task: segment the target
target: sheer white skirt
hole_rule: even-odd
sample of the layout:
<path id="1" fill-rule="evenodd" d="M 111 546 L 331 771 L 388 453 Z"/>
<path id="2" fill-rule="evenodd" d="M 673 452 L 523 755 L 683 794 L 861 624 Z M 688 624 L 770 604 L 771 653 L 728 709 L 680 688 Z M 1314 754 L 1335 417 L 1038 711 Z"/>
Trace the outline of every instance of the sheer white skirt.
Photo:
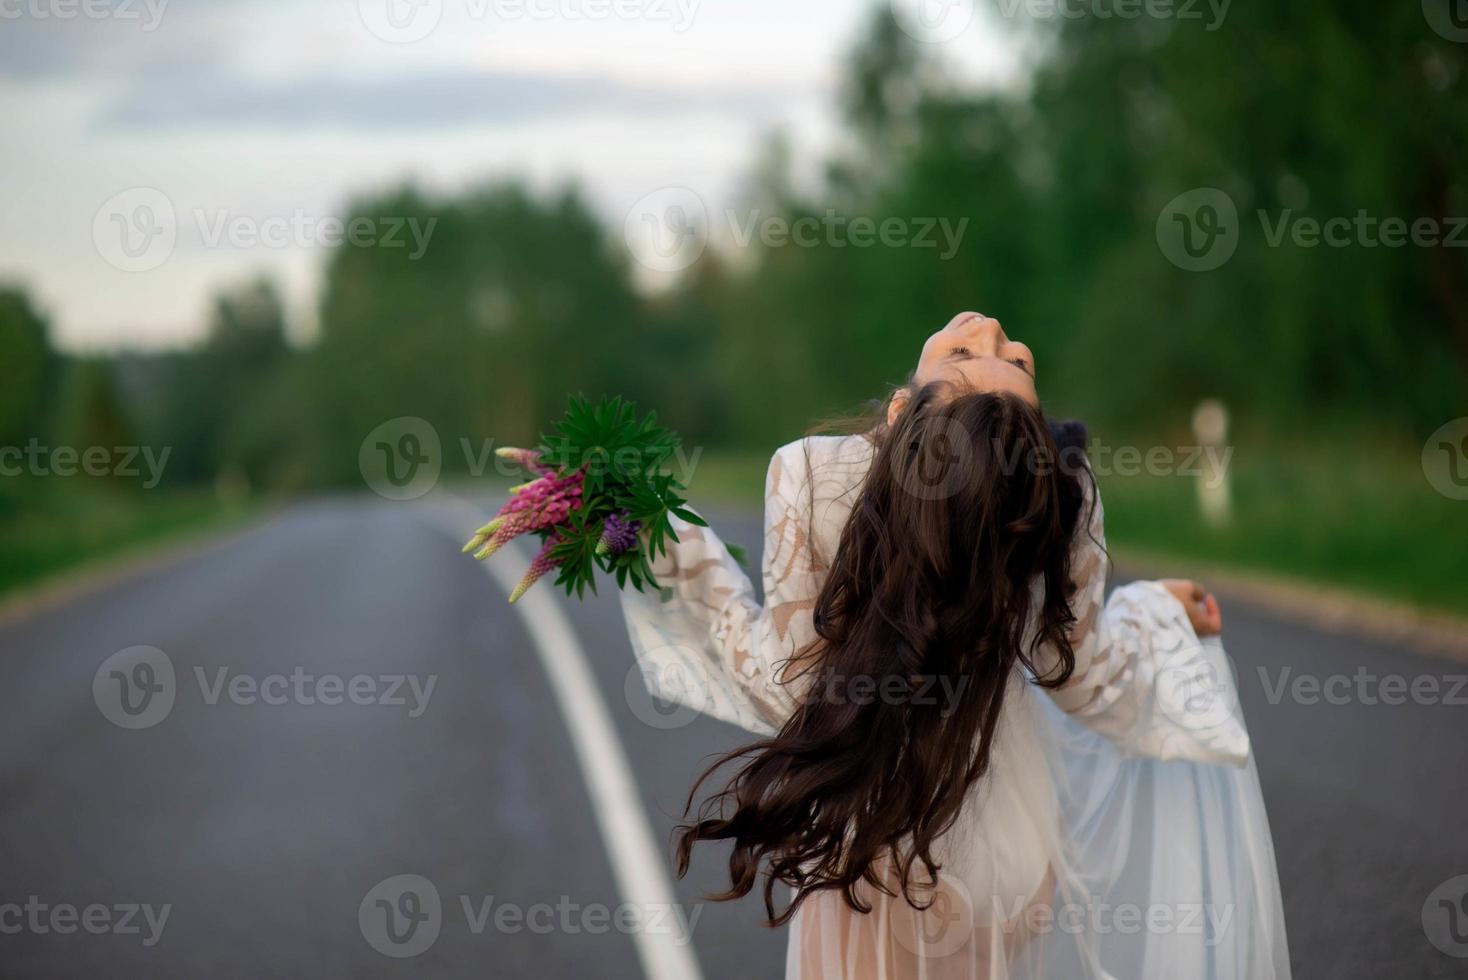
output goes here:
<path id="1" fill-rule="evenodd" d="M 1291 975 L 1272 845 L 1253 759 L 1241 767 L 1134 757 L 1070 719 L 1032 685 L 1019 679 L 1010 694 L 988 777 L 976 791 L 958 824 L 941 842 L 939 882 L 923 891 L 926 910 L 872 888 L 862 893 L 872 913 L 854 913 L 837 892 L 822 892 L 803 904 L 792 924 L 786 976 L 800 980 L 1079 980 L 1084 977 L 1135 980 L 1283 980 Z"/>

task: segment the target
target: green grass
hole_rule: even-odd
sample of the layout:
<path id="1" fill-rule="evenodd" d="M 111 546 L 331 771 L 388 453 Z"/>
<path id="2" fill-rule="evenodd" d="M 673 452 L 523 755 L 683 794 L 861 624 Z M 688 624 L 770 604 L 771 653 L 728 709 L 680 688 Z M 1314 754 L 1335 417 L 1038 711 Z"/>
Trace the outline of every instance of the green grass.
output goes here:
<path id="1" fill-rule="evenodd" d="M 253 509 L 246 503 L 222 504 L 211 491 L 186 492 L 73 490 L 58 481 L 47 487 L 30 486 L 17 490 L 10 488 L 0 502 L 0 594 L 12 592 L 90 563 L 242 520 Z"/>
<path id="2" fill-rule="evenodd" d="M 1181 475 L 1119 475 L 1103 471 L 1098 478 L 1106 508 L 1108 544 L 1115 550 L 1198 562 L 1201 567 L 1262 573 L 1342 588 L 1430 610 L 1468 615 L 1468 502 L 1448 500 L 1434 491 L 1423 476 L 1418 455 L 1408 447 L 1348 449 L 1339 442 L 1284 445 L 1244 441 L 1235 451 L 1229 467 L 1234 519 L 1225 527 L 1212 527 L 1202 518 L 1194 477 Z M 693 476 L 690 495 L 694 504 L 760 506 L 767 453 L 706 452 Z"/>
<path id="3" fill-rule="evenodd" d="M 1230 465 L 1234 520 L 1226 527 L 1214 528 L 1201 518 L 1194 478 L 1176 475 L 1100 475 L 1110 545 L 1123 555 L 1129 551 L 1199 562 L 1201 566 L 1259 572 L 1344 588 L 1432 610 L 1468 614 L 1468 502 L 1451 501 L 1434 492 L 1424 478 L 1417 455 L 1408 449 L 1344 450 L 1340 444 L 1283 446 L 1243 441 Z M 0 594 L 33 583 L 91 561 L 241 520 L 254 509 L 248 504 L 222 504 L 210 491 L 101 493 L 55 485 L 11 489 L 0 497 Z M 691 478 L 690 497 L 696 506 L 760 507 L 768 452 L 708 451 L 698 461 Z"/>
<path id="4" fill-rule="evenodd" d="M 705 450 L 693 467 L 689 483 L 689 499 L 696 506 L 762 507 L 766 472 L 773 452 L 750 452 L 731 450 Z"/>
<path id="5" fill-rule="evenodd" d="M 1417 453 L 1378 447 L 1353 452 L 1340 446 L 1307 445 L 1286 447 L 1244 445 L 1237 448 L 1230 468 L 1234 520 L 1216 529 L 1201 518 L 1194 481 L 1180 477 L 1105 477 L 1101 483 L 1110 540 L 1120 547 L 1197 559 L 1221 566 L 1272 573 L 1306 581 L 1337 586 L 1429 609 L 1468 614 L 1468 595 L 1464 576 L 1468 551 L 1468 503 L 1441 497 L 1425 480 Z"/>

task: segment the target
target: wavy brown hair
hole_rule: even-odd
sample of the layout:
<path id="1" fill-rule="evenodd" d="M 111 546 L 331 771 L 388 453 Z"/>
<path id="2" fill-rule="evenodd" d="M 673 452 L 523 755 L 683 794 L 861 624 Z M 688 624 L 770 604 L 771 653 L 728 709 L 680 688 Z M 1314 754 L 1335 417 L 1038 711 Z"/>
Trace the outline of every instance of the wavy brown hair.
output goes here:
<path id="1" fill-rule="evenodd" d="M 1075 667 L 1069 640 L 1072 538 L 1081 522 L 1088 468 L 1065 465 L 1042 412 L 1010 394 L 954 392 L 944 384 L 915 388 L 894 423 L 875 429 L 876 455 L 843 531 L 813 613 L 818 642 L 786 675 L 812 674 L 808 692 L 777 734 L 724 756 L 705 772 L 689 795 L 689 811 L 701 786 L 727 764 L 739 763 L 738 772 L 676 832 L 677 867 L 681 878 L 699 841 L 731 841 L 729 890 L 711 897 L 721 900 L 746 896 L 764 873 L 763 896 L 770 925 L 785 924 L 804 900 L 821 889 L 839 889 L 853 910 L 871 911 L 860 895 L 861 882 L 893 895 L 888 872 L 910 904 L 923 907 L 912 886 L 936 880 L 935 841 L 953 825 L 971 791 L 987 771 L 1006 692 L 1018 664 L 1036 674 L 1032 655 L 1041 643 L 1058 653 L 1058 666 L 1035 682 L 1059 687 Z M 951 704 L 912 696 L 931 678 L 944 679 Z M 794 888 L 794 899 L 778 913 L 773 893 L 778 881 Z M 856 680 L 882 695 L 856 696 Z"/>

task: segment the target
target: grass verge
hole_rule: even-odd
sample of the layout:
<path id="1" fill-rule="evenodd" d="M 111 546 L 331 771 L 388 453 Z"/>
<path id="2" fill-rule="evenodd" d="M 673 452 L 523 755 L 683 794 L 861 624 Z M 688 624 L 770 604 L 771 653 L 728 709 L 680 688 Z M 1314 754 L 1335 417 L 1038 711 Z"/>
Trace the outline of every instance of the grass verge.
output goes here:
<path id="1" fill-rule="evenodd" d="M 27 488 L 0 496 L 0 596 L 40 583 L 81 566 L 205 530 L 237 524 L 254 510 L 248 503 L 225 504 L 209 491 L 167 492 L 109 492 Z"/>
<path id="2" fill-rule="evenodd" d="M 1359 448 L 1334 444 L 1276 445 L 1261 443 L 1238 446 L 1228 468 L 1233 519 L 1218 527 L 1204 520 L 1198 498 L 1198 478 L 1188 474 L 1148 475 L 1098 465 L 1098 480 L 1106 507 L 1108 544 L 1118 551 L 1158 555 L 1242 573 L 1260 572 L 1309 584 L 1329 585 L 1431 611 L 1468 615 L 1468 589 L 1464 588 L 1465 557 L 1468 553 L 1468 504 L 1437 494 L 1424 478 L 1419 457 L 1408 449 Z M 694 503 L 760 506 L 767 453 L 705 452 L 693 476 L 690 496 Z"/>

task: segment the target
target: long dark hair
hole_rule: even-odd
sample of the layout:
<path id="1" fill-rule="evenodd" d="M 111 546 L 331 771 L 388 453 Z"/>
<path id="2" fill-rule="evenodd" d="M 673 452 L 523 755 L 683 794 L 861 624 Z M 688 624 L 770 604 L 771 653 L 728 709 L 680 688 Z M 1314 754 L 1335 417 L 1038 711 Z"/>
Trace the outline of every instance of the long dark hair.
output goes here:
<path id="1" fill-rule="evenodd" d="M 935 841 L 953 825 L 970 791 L 986 773 L 1006 691 L 1018 662 L 1036 674 L 1031 657 L 1038 643 L 1057 651 L 1059 664 L 1035 682 L 1057 687 L 1071 675 L 1075 661 L 1069 642 L 1072 538 L 1080 522 L 1087 468 L 1065 464 L 1042 412 L 1010 394 L 954 392 L 944 383 L 914 388 L 893 424 L 875 429 L 876 455 L 848 519 L 813 613 L 819 645 L 794 671 L 812 674 L 807 692 L 778 734 L 720 758 L 700 779 L 689 796 L 689 810 L 702 784 L 727 763 L 741 762 L 737 775 L 676 833 L 677 867 L 682 877 L 699 840 L 731 840 L 730 887 L 715 900 L 748 895 L 764 868 L 763 898 L 771 925 L 784 924 L 815 891 L 838 888 L 853 910 L 871 911 L 858 890 L 862 881 L 892 895 L 890 879 L 913 906 L 924 907 L 912 887 L 936 880 Z M 795 889 L 794 899 L 778 914 L 773 896 L 777 881 Z M 937 677 L 953 699 L 915 697 Z"/>

